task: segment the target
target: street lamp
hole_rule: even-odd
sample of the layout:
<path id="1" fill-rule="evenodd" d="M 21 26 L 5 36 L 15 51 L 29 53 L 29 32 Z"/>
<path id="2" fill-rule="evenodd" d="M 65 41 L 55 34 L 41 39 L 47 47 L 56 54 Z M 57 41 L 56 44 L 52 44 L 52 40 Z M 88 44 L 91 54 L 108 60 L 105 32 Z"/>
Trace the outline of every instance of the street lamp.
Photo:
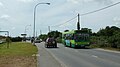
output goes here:
<path id="1" fill-rule="evenodd" d="M 34 10 L 34 22 L 33 35 L 33 45 L 35 45 L 35 24 L 36 14 L 36 10 L 37 6 L 41 4 L 45 4 L 50 5 L 50 3 L 39 3 L 35 5 Z"/>
<path id="2" fill-rule="evenodd" d="M 27 25 L 26 24 L 24 33 L 26 34 L 27 27 L 32 25 Z"/>

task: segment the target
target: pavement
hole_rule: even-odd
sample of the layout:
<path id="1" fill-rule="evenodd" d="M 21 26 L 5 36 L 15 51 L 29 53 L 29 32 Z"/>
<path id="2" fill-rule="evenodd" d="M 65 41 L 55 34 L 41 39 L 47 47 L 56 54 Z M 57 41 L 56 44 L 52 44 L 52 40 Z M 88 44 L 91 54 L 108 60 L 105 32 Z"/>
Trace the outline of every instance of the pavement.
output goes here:
<path id="1" fill-rule="evenodd" d="M 43 43 L 41 44 L 36 44 L 38 48 L 38 55 L 39 53 L 38 60 L 38 67 L 61 67 L 60 63 L 53 57 L 51 53 L 50 53 L 43 47 Z"/>
<path id="2" fill-rule="evenodd" d="M 39 52 L 37 53 L 41 56 L 38 56 L 38 67 L 120 67 L 120 53 L 117 51 L 111 51 L 100 49 L 77 49 L 66 47 L 62 44 L 59 44 L 58 42 L 58 48 L 45 48 L 44 46 L 44 42 L 36 44 L 38 48 Z"/>

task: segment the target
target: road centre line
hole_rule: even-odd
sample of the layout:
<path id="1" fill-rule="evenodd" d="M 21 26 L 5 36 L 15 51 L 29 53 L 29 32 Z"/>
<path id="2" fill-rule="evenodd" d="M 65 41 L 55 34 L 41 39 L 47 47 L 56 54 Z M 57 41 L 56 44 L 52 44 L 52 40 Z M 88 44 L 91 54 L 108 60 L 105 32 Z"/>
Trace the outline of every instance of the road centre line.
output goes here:
<path id="1" fill-rule="evenodd" d="M 99 57 L 95 55 L 91 55 L 93 56 L 92 57 L 97 58 Z"/>

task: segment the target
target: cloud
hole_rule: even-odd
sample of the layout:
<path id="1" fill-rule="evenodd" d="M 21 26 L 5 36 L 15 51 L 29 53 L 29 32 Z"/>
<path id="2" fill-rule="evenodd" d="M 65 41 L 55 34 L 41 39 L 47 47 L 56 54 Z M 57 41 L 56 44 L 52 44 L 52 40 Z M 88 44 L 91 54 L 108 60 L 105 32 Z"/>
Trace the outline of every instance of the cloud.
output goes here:
<path id="1" fill-rule="evenodd" d="M 6 14 L 5 14 L 1 16 L 0 15 L 0 20 L 3 21 L 9 21 L 10 16 Z"/>
<path id="2" fill-rule="evenodd" d="M 4 3 L 0 2 L 0 6 L 3 6 L 3 4 Z"/>
<path id="3" fill-rule="evenodd" d="M 112 4 L 114 2 L 111 0 L 94 0 L 95 2 L 99 2 L 98 3 L 107 5 L 108 4 Z"/>
<path id="4" fill-rule="evenodd" d="M 18 0 L 18 1 L 26 3 L 28 2 L 32 2 L 36 0 Z"/>
<path id="5" fill-rule="evenodd" d="M 91 2 L 95 0 L 93 0 L 83 0 L 83 2 Z"/>
<path id="6" fill-rule="evenodd" d="M 6 19 L 11 17 L 10 16 L 6 14 L 4 16 L 3 14 L 0 18 L 2 19 Z"/>
<path id="7" fill-rule="evenodd" d="M 13 27 L 10 29 L 14 30 L 17 28 Z"/>
<path id="8" fill-rule="evenodd" d="M 79 2 L 79 0 L 67 0 L 67 2 L 72 2 L 70 3 L 78 4 Z"/>
<path id="9" fill-rule="evenodd" d="M 85 3 L 95 1 L 93 0 L 67 0 L 67 2 L 70 2 L 76 4 L 81 3 Z"/>
<path id="10" fill-rule="evenodd" d="M 76 4 L 83 2 L 82 3 L 95 2 L 102 4 L 109 4 L 113 3 L 113 0 L 67 0 L 67 2 L 70 2 Z"/>
<path id="11" fill-rule="evenodd" d="M 112 20 L 116 22 L 120 22 L 120 17 L 116 17 Z"/>

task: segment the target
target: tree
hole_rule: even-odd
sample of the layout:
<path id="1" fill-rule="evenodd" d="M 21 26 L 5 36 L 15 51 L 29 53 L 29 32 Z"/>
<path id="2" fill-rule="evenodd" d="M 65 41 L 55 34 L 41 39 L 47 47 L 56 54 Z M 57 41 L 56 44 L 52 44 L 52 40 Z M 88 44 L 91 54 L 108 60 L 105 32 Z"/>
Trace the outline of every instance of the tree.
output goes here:
<path id="1" fill-rule="evenodd" d="M 100 44 L 105 47 L 119 48 L 120 48 L 120 28 L 119 28 L 115 26 L 111 26 L 113 27 L 106 26 L 106 28 L 104 29 L 100 29 L 97 33 L 98 36 L 95 36 L 100 38 L 96 41 L 101 41 L 96 43 L 99 44 Z"/>
<path id="2" fill-rule="evenodd" d="M 66 30 L 63 32 L 68 32 L 70 30 Z"/>
<path id="3" fill-rule="evenodd" d="M 40 34 L 38 39 L 42 39 L 44 42 L 47 38 L 49 36 L 45 34 L 41 34 L 41 36 Z"/>
<path id="4" fill-rule="evenodd" d="M 92 30 L 88 28 L 82 28 L 81 31 L 90 33 L 91 34 L 92 34 Z"/>
<path id="5" fill-rule="evenodd" d="M 48 36 L 51 36 L 55 38 L 60 37 L 62 37 L 62 33 L 57 31 L 52 31 L 48 33 Z"/>
<path id="6" fill-rule="evenodd" d="M 7 47 L 8 49 L 11 42 L 11 40 L 9 36 L 6 38 Z"/>

